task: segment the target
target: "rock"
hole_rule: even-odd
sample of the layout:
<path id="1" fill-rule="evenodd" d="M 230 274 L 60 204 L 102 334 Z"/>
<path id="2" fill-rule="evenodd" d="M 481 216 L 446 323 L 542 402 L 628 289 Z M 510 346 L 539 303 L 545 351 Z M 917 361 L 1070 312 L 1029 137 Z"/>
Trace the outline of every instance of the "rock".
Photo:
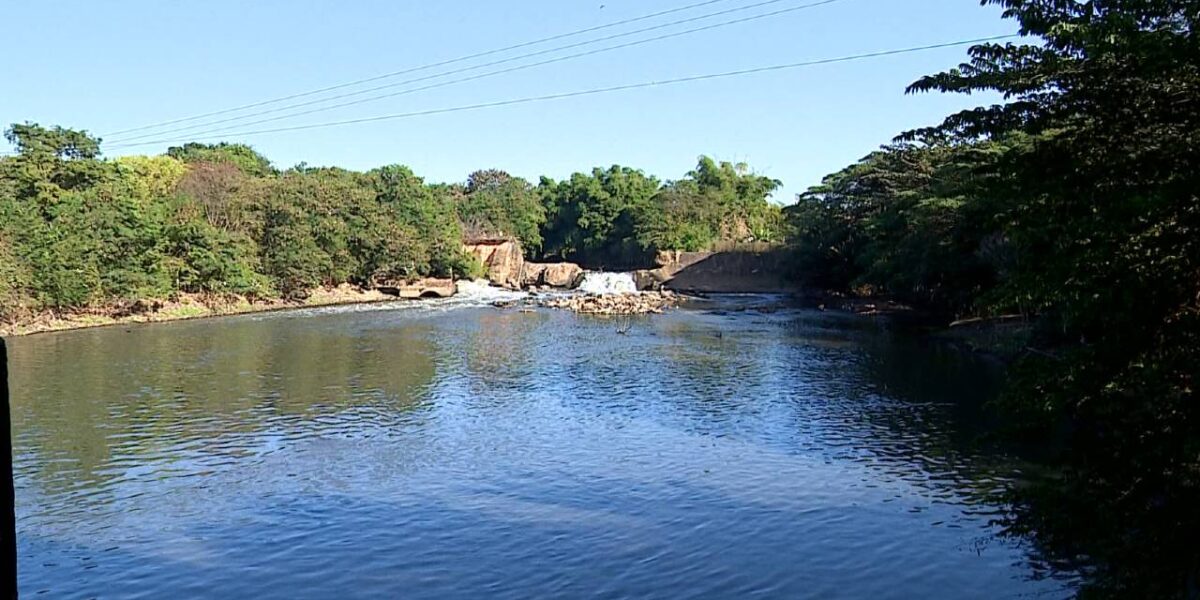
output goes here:
<path id="1" fill-rule="evenodd" d="M 517 241 L 510 239 L 484 239 L 466 242 L 463 247 L 464 251 L 472 255 L 483 265 L 487 278 L 494 284 L 512 289 L 520 289 L 522 285 L 522 278 L 525 265 L 522 248 Z"/>
<path id="2" fill-rule="evenodd" d="M 548 287 L 573 289 L 578 286 L 584 275 L 584 271 L 579 265 L 567 262 L 553 263 L 535 263 L 529 262 L 525 264 L 521 280 L 524 287 L 537 289 L 544 286 Z"/>
<path id="3" fill-rule="evenodd" d="M 524 288 L 533 288 L 539 286 L 542 282 L 542 274 L 549 265 L 544 263 L 536 263 L 528 262 L 525 263 L 521 279 L 521 286 Z"/>
<path id="4" fill-rule="evenodd" d="M 656 291 L 661 289 L 665 281 L 669 280 L 670 276 L 661 269 L 655 269 L 653 270 L 638 270 L 633 272 L 635 283 L 639 291 L 645 291 L 647 290 Z"/>
<path id="5" fill-rule="evenodd" d="M 576 288 L 583 277 L 584 273 L 583 269 L 577 264 L 564 262 L 545 265 L 541 275 L 541 283 L 549 286 L 561 288 Z"/>
<path id="6" fill-rule="evenodd" d="M 667 290 L 666 292 L 651 292 L 636 294 L 578 295 L 546 300 L 543 305 L 552 308 L 565 309 L 584 314 L 611 315 L 658 314 L 667 308 L 677 305 L 680 298 Z"/>

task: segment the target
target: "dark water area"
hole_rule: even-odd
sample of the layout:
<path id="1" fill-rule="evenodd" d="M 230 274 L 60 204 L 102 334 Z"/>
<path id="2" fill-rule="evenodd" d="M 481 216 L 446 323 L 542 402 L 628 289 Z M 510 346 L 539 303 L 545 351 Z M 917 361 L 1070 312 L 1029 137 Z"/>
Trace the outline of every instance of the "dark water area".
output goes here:
<path id="1" fill-rule="evenodd" d="M 988 428 L 982 407 L 1002 374 L 974 357 L 891 333 L 869 321 L 797 309 L 757 311 L 758 297 L 726 299 L 627 323 L 546 310 L 529 313 L 441 304 L 341 308 L 40 335 L 9 340 L 21 591 L 27 598 L 483 598 L 580 597 L 617 598 L 1058 598 L 1070 595 L 1064 583 L 1039 573 L 1020 544 L 998 537 L 989 493 L 1008 484 L 1013 462 L 973 442 Z"/>

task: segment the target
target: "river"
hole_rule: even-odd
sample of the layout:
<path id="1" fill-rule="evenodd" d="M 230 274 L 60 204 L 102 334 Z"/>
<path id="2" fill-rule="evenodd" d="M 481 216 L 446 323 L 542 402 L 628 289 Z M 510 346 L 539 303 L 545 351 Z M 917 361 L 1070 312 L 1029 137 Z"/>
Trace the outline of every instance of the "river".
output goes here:
<path id="1" fill-rule="evenodd" d="M 1000 373 L 975 357 L 894 334 L 872 321 L 779 306 L 774 297 L 729 297 L 647 318 L 603 319 L 544 309 L 524 313 L 449 301 L 332 308 L 37 335 L 9 340 L 21 594 L 33 598 L 483 598 L 580 597 L 621 598 L 1056 598 L 1070 595 L 1063 582 L 1042 575 L 1020 545 L 998 537 L 989 493 L 1007 484 L 1013 462 L 974 443 L 988 425 L 980 406 L 994 390 Z"/>

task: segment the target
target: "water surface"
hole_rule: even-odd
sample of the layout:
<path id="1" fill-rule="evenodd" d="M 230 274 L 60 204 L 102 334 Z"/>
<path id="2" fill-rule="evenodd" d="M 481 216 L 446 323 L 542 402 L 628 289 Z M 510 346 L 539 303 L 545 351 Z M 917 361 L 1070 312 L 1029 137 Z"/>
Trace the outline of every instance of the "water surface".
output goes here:
<path id="1" fill-rule="evenodd" d="M 888 334 L 870 322 L 799 310 L 757 310 L 763 299 L 750 296 L 627 322 L 544 310 L 528 313 L 444 304 L 341 308 L 40 335 L 10 340 L 21 594 L 59 598 L 474 598 L 581 597 L 624 598 L 1062 598 L 1064 586 L 1035 572 L 1022 548 L 996 538 L 988 494 L 1012 475 L 1010 462 L 971 443 L 981 431 L 979 404 L 990 394 L 998 373 L 972 358 Z"/>

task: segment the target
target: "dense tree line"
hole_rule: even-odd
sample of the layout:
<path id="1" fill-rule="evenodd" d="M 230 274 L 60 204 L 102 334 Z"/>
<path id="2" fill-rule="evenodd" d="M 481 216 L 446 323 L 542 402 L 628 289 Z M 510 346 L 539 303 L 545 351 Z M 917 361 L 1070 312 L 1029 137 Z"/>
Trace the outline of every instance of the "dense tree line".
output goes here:
<path id="1" fill-rule="evenodd" d="M 917 81 L 909 91 L 1001 91 L 1007 102 L 953 114 L 938 126 L 903 134 L 896 143 L 829 177 L 787 210 L 800 274 L 815 285 L 901 297 L 955 316 L 1023 314 L 1034 324 L 1025 354 L 1018 359 L 1004 404 L 1051 453 L 1048 473 L 1013 492 L 1012 532 L 1032 535 L 1048 558 L 1081 568 L 1087 577 L 1083 597 L 1200 598 L 1200 407 L 1195 396 L 1200 359 L 1200 46 L 1195 33 L 1200 4 L 1182 0 L 1106 0 L 1087 2 L 1036 0 L 983 0 L 1001 6 L 1037 44 L 984 44 L 971 49 L 969 63 Z"/>
<path id="2" fill-rule="evenodd" d="M 102 159 L 100 141 L 81 131 L 17 123 L 5 133 L 18 152 L 0 160 L 0 317 L 16 321 L 37 312 L 105 308 L 184 293 L 270 298 L 301 298 L 316 287 L 349 283 L 365 286 L 426 276 L 478 276 L 482 268 L 462 249 L 464 239 L 495 237 L 519 239 L 530 258 L 574 259 L 593 266 L 646 262 L 659 249 L 702 249 L 721 241 L 779 240 L 780 209 L 766 199 L 777 183 L 750 173 L 743 167 L 702 158 L 696 171 L 665 185 L 639 171 L 621 166 L 577 174 L 562 183 L 543 178 L 537 185 L 495 169 L 475 172 L 463 183 L 430 185 L 404 166 L 393 165 L 362 172 L 302 165 L 281 171 L 247 145 L 193 143 L 169 149 L 165 155 Z"/>

